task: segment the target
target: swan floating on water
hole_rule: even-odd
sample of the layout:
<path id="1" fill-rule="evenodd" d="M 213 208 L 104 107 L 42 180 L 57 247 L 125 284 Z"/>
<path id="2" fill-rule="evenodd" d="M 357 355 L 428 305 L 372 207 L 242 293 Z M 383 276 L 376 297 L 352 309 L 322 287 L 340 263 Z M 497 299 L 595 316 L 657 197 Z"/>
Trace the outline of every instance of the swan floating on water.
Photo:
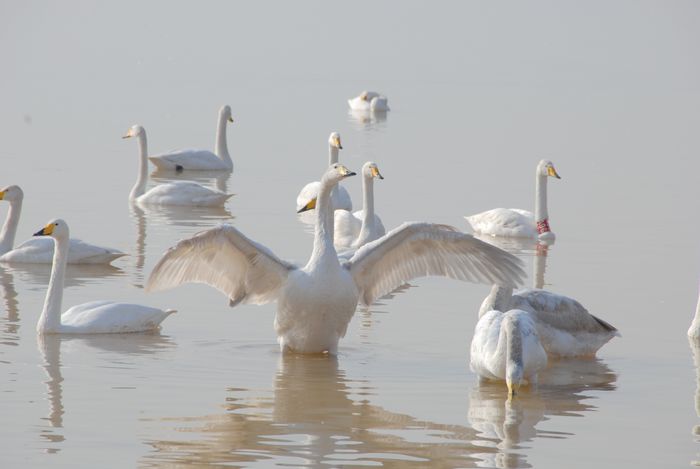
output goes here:
<path id="1" fill-rule="evenodd" d="M 116 333 L 138 332 L 155 330 L 159 328 L 161 322 L 175 310 L 163 310 L 146 306 L 108 301 L 95 301 L 74 306 L 61 314 L 62 298 L 70 237 L 69 227 L 64 220 L 56 219 L 51 221 L 33 236 L 50 236 L 55 243 L 52 270 L 43 310 L 37 324 L 37 333 L 42 334 L 58 333 L 73 334 Z"/>
<path id="2" fill-rule="evenodd" d="M 566 296 L 539 289 L 524 289 L 513 294 L 512 287 L 494 285 L 490 293 L 483 302 L 479 311 L 480 317 L 492 310 L 504 311 L 512 308 L 525 311 L 530 314 L 536 326 L 542 344 L 549 357 L 569 357 L 592 356 L 605 344 L 614 337 L 620 336 L 619 331 L 607 322 L 589 313 L 578 301 Z"/>
<path id="3" fill-rule="evenodd" d="M 215 152 L 201 149 L 182 149 L 172 150 L 162 154 L 149 156 L 149 160 L 159 169 L 177 170 L 178 171 L 186 170 L 233 171 L 233 163 L 228 150 L 226 136 L 227 122 L 234 122 L 231 113 L 230 106 L 225 105 L 220 108 L 218 116 L 216 138 Z"/>
<path id="4" fill-rule="evenodd" d="M 363 91 L 360 95 L 348 100 L 348 104 L 353 111 L 389 111 L 388 102 L 388 98 L 376 92 L 370 91 Z"/>
<path id="5" fill-rule="evenodd" d="M 139 144 L 140 166 L 137 180 L 128 198 L 140 204 L 153 205 L 207 206 L 222 206 L 234 194 L 227 194 L 220 191 L 207 188 L 197 183 L 189 181 L 176 181 L 157 185 L 146 192 L 146 186 L 148 178 L 147 139 L 145 129 L 139 125 L 133 125 L 122 138 L 136 137 Z"/>
<path id="6" fill-rule="evenodd" d="M 51 264 L 54 253 L 54 243 L 49 239 L 32 238 L 13 249 L 14 242 L 21 212 L 24 194 L 20 186 L 12 185 L 0 190 L 0 200 L 8 201 L 10 206 L 5 223 L 0 234 L 0 262 L 11 263 Z M 98 246 L 75 239 L 70 239 L 67 263 L 72 264 L 109 264 L 114 260 L 126 255 L 125 253 L 115 249 Z"/>
<path id="7" fill-rule="evenodd" d="M 496 236 L 530 238 L 539 238 L 540 240 L 552 242 L 555 238 L 554 233 L 550 230 L 547 206 L 547 177 L 554 177 L 561 180 L 551 161 L 541 160 L 537 166 L 536 177 L 536 201 L 535 214 L 525 210 L 497 208 L 470 216 L 464 216 L 475 233 Z"/>
<path id="8" fill-rule="evenodd" d="M 334 211 L 339 209 L 352 211 L 352 203 L 351 198 L 348 192 L 344 187 L 338 185 L 331 191 L 331 206 Z M 314 181 L 305 185 L 299 193 L 296 200 L 297 207 L 297 212 L 301 211 L 310 201 L 318 196 L 320 185 L 320 181 Z M 332 132 L 329 137 L 329 166 L 338 163 L 338 158 L 339 152 L 342 148 L 342 146 L 339 132 Z"/>
<path id="9" fill-rule="evenodd" d="M 274 301 L 278 303 L 275 326 L 282 351 L 335 353 L 359 302 L 368 305 L 411 279 L 429 275 L 438 275 L 466 281 L 512 284 L 519 283 L 524 275 L 520 260 L 514 256 L 446 225 L 423 223 L 407 223 L 357 250 L 349 260 L 340 260 L 333 245 L 333 211 L 331 207 L 331 191 L 340 181 L 355 174 L 342 165 L 333 163 L 322 177 L 317 200 L 315 232 L 313 252 L 306 266 L 300 267 L 278 258 L 267 248 L 249 239 L 233 226 L 222 225 L 181 241 L 167 252 L 156 265 L 147 282 L 146 291 L 154 291 L 173 287 L 189 282 L 205 283 L 218 289 L 228 296 L 231 305 L 242 303 L 262 304 Z"/>

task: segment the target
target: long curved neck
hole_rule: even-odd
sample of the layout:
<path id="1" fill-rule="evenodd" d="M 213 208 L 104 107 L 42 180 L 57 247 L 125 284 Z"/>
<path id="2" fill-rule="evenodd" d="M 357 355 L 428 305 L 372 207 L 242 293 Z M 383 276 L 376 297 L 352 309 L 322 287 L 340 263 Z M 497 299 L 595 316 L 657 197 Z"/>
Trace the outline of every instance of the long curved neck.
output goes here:
<path id="1" fill-rule="evenodd" d="M 547 176 L 542 175 L 538 170 L 536 178 L 536 194 L 535 217 L 535 221 L 538 222 L 548 219 L 547 198 Z"/>
<path id="2" fill-rule="evenodd" d="M 232 169 L 233 167 L 233 163 L 228 151 L 227 142 L 227 124 L 228 120 L 224 113 L 220 113 L 216 135 L 215 152 L 218 157 Z"/>
<path id="3" fill-rule="evenodd" d="M 61 324 L 61 314 L 62 296 L 64 285 L 64 280 L 69 248 L 69 238 L 54 239 L 55 244 L 52 269 L 47 294 L 45 300 L 44 307 L 37 325 L 37 333 L 57 332 Z"/>
<path id="4" fill-rule="evenodd" d="M 373 177 L 365 175 L 363 179 L 363 215 L 360 233 L 358 238 L 361 239 L 367 230 L 369 230 L 370 223 L 372 223 L 374 219 L 374 202 L 373 181 Z"/>
<path id="5" fill-rule="evenodd" d="M 331 198 L 330 198 L 332 187 L 324 181 L 321 181 L 315 210 L 317 218 L 315 228 L 314 246 L 312 254 L 307 266 L 308 267 L 313 264 L 328 263 L 339 265 L 337 254 L 333 244 L 334 236 L 334 214 L 331 205 Z"/>
<path id="6" fill-rule="evenodd" d="M 506 347 L 506 380 L 511 382 L 514 377 L 519 380 L 518 375 L 522 374 L 523 364 L 523 351 L 522 336 L 517 319 L 507 318 L 504 321 L 502 331 L 505 335 Z"/>
<path id="7" fill-rule="evenodd" d="M 137 180 L 131 191 L 129 198 L 133 200 L 144 194 L 148 178 L 147 140 L 145 133 L 143 133 L 137 136 L 137 139 L 139 147 L 139 171 Z"/>
<path id="8" fill-rule="evenodd" d="M 513 288 L 499 285 L 493 285 L 490 293 L 484 300 L 479 311 L 479 319 L 486 313 L 490 311 L 495 310 L 504 312 L 510 309 L 511 300 L 512 298 Z"/>
<path id="9" fill-rule="evenodd" d="M 10 207 L 8 211 L 5 223 L 0 232 L 0 255 L 12 250 L 20 216 L 22 207 L 22 199 L 9 202 Z"/>
<path id="10" fill-rule="evenodd" d="M 329 166 L 338 163 L 339 151 L 339 149 L 333 145 L 329 145 Z"/>

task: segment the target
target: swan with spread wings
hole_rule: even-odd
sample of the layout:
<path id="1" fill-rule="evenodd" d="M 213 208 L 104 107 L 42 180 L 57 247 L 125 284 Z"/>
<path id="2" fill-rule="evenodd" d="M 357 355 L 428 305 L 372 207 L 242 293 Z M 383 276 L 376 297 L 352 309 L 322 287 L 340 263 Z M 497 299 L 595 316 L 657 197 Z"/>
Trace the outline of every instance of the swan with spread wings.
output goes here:
<path id="1" fill-rule="evenodd" d="M 277 300 L 278 304 L 275 326 L 281 350 L 307 353 L 335 353 L 359 302 L 369 304 L 411 279 L 431 275 L 438 275 L 466 281 L 513 285 L 520 282 L 524 275 L 520 262 L 515 256 L 446 225 L 426 223 L 405 223 L 382 237 L 358 249 L 349 260 L 339 259 L 333 244 L 333 212 L 331 208 L 331 191 L 341 180 L 356 174 L 337 162 L 330 166 L 322 177 L 316 204 L 316 219 L 313 251 L 307 265 L 300 267 L 280 259 L 268 249 L 245 236 L 233 226 L 224 225 L 202 232 L 180 242 L 162 257 L 151 274 L 146 289 L 152 291 L 173 287 L 189 282 L 205 283 L 218 289 L 229 297 L 232 305 L 240 303 L 263 304 Z"/>

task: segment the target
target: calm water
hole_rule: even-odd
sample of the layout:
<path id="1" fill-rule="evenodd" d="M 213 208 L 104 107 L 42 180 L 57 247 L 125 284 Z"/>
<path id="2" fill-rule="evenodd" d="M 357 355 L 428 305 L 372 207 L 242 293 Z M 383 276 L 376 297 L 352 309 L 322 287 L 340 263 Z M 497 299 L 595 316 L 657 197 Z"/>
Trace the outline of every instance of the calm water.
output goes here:
<path id="1" fill-rule="evenodd" d="M 18 242 L 56 216 L 67 219 L 75 236 L 130 253 L 110 268 L 69 268 L 63 306 L 96 299 L 116 299 L 178 309 L 157 335 L 36 338 L 35 329 L 48 281 L 49 266 L 0 268 L 0 366 L 0 466 L 5 467 L 196 467 L 204 466 L 287 467 L 686 467 L 698 459 L 697 369 L 685 333 L 694 312 L 700 268 L 698 201 L 700 102 L 700 5 L 695 2 L 557 2 L 377 5 L 376 1 L 343 5 L 324 2 L 176 6 L 170 3 L 0 2 L 1 185 L 18 184 L 26 191 Z M 620 329 L 622 336 L 604 347 L 596 360 L 556 361 L 541 377 L 541 385 L 506 404 L 504 385 L 479 385 L 469 366 L 469 346 L 478 308 L 489 287 L 434 278 L 421 279 L 367 309 L 359 309 L 336 358 L 280 355 L 272 327 L 275 305 L 228 307 L 224 295 L 199 284 L 147 296 L 141 287 L 161 253 L 178 240 L 226 220 L 285 259 L 304 262 L 311 251 L 311 237 L 294 212 L 296 194 L 303 184 L 319 177 L 327 161 L 327 136 L 335 129 L 343 136 L 342 162 L 355 171 L 367 160 L 376 161 L 386 179 L 376 183 L 377 210 L 388 228 L 407 220 L 436 221 L 467 229 L 462 216 L 498 206 L 533 207 L 535 166 L 542 156 L 553 160 L 563 180 L 550 182 L 550 215 L 558 242 L 545 252 L 528 249 L 522 255 L 535 282 L 575 298 Z M 213 147 L 217 108 L 230 103 L 235 119 L 227 138 L 236 172 L 221 179 L 203 174 L 199 181 L 237 193 L 222 210 L 137 209 L 126 202 L 137 171 L 137 145 L 119 137 L 135 122 L 147 128 L 152 153 L 183 146 Z M 345 100 L 367 87 L 387 94 L 392 110 L 386 117 L 363 120 L 349 114 Z M 360 180 L 347 180 L 346 186 L 360 206 Z M 174 177 L 166 173 L 153 175 L 160 182 Z"/>

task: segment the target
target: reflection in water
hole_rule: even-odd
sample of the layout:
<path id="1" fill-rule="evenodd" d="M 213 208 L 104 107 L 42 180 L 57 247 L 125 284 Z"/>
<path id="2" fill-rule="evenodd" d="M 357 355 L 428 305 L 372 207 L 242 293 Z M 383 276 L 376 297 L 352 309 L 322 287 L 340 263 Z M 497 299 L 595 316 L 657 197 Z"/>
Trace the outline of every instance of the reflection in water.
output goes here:
<path id="1" fill-rule="evenodd" d="M 700 418 L 700 341 L 689 337 L 689 344 L 693 355 L 693 359 L 695 367 L 696 377 L 695 404 L 696 415 Z M 692 429 L 692 433 L 695 437 L 696 441 L 700 441 L 700 425 L 695 425 Z M 691 461 L 691 465 L 700 466 L 700 460 Z"/>
<path id="2" fill-rule="evenodd" d="M 233 171 L 187 171 L 177 172 L 173 170 L 160 169 L 156 169 L 151 174 L 152 181 L 157 184 L 180 180 L 193 181 L 205 185 L 214 180 L 216 189 L 228 193 L 228 183 Z"/>
<path id="3" fill-rule="evenodd" d="M 476 446 L 472 442 L 477 436 L 474 430 L 465 426 L 440 424 L 417 420 L 409 415 L 394 413 L 369 403 L 374 390 L 369 382 L 348 379 L 335 358 L 324 355 L 283 354 L 281 358 L 272 396 L 231 386 L 223 413 L 196 418 L 169 418 L 164 420 L 178 431 L 197 435 L 189 440 L 150 441 L 154 449 L 142 464 L 151 467 L 171 467 L 177 464 L 189 465 L 196 464 L 243 465 L 247 467 L 279 467 L 283 466 L 334 467 L 353 465 L 400 465 L 411 462 L 417 467 L 430 463 L 431 467 L 475 467 L 478 463 L 470 454 L 496 451 Z"/>
<path id="4" fill-rule="evenodd" d="M 19 322 L 19 314 L 17 296 L 18 295 L 14 285 L 14 279 L 10 271 L 0 268 L 0 288 L 2 291 L 2 299 L 4 308 L 3 315 L 0 319 L 0 345 L 10 345 L 15 346 L 19 344 L 19 338 L 18 333 L 20 325 Z"/>
<path id="5" fill-rule="evenodd" d="M 366 110 L 355 110 L 351 109 L 349 112 L 350 120 L 355 124 L 356 128 L 368 130 L 376 126 L 380 126 L 386 122 L 388 113 L 386 111 Z"/>
<path id="6" fill-rule="evenodd" d="M 518 467 L 531 467 L 517 450 L 523 448 L 522 443 L 538 438 L 564 438 L 572 435 L 568 433 L 553 432 L 535 428 L 539 422 L 548 420 L 548 416 L 580 416 L 584 413 L 597 410 L 595 406 L 585 403 L 588 397 L 585 392 L 594 390 L 601 391 L 611 391 L 616 389 L 616 374 L 606 365 L 598 359 L 568 359 L 552 362 L 548 368 L 539 374 L 539 383 L 536 389 L 521 393 L 509 403 L 503 384 L 484 381 L 475 387 L 470 394 L 469 421 L 481 438 L 486 438 L 485 446 L 492 447 L 489 441 L 494 442 L 497 454 L 486 453 L 478 455 L 491 467 L 505 468 Z"/>
<path id="7" fill-rule="evenodd" d="M 68 264 L 66 268 L 64 285 L 66 288 L 71 287 L 76 287 L 100 282 L 105 278 L 124 276 L 125 272 L 121 269 L 112 265 L 88 264 Z M 51 264 L 18 264 L 6 267 L 6 273 L 10 273 L 17 276 L 20 282 L 30 284 L 30 289 L 34 291 L 45 291 L 48 286 L 51 270 Z"/>
<path id="8" fill-rule="evenodd" d="M 142 211 L 142 215 L 148 218 L 149 222 L 154 222 L 154 224 L 179 226 L 188 227 L 201 227 L 206 228 L 216 224 L 228 221 L 234 218 L 230 211 L 224 207 L 206 207 L 184 206 L 170 206 L 144 205 L 140 207 Z"/>
<path id="9" fill-rule="evenodd" d="M 136 224 L 137 232 L 134 256 L 135 262 L 135 278 L 132 285 L 143 288 L 144 279 L 143 270 L 145 263 L 146 231 L 146 220 L 145 213 L 142 208 L 135 203 L 130 202 L 129 207 L 130 215 Z"/>
<path id="10" fill-rule="evenodd" d="M 56 453 L 61 449 L 53 445 L 62 443 L 65 439 L 63 429 L 63 417 L 65 413 L 63 402 L 63 383 L 64 379 L 61 372 L 61 342 L 75 341 L 87 345 L 91 348 L 123 355 L 134 355 L 153 354 L 165 349 L 171 349 L 174 345 L 169 337 L 154 333 L 137 333 L 133 334 L 114 334 L 80 335 L 75 336 L 54 334 L 41 334 L 37 336 L 37 345 L 43 359 L 43 366 L 48 378 L 44 383 L 46 387 L 46 399 L 49 404 L 49 412 L 45 420 L 49 422 L 50 428 L 41 427 L 41 436 L 52 445 L 44 450 L 49 453 Z"/>

